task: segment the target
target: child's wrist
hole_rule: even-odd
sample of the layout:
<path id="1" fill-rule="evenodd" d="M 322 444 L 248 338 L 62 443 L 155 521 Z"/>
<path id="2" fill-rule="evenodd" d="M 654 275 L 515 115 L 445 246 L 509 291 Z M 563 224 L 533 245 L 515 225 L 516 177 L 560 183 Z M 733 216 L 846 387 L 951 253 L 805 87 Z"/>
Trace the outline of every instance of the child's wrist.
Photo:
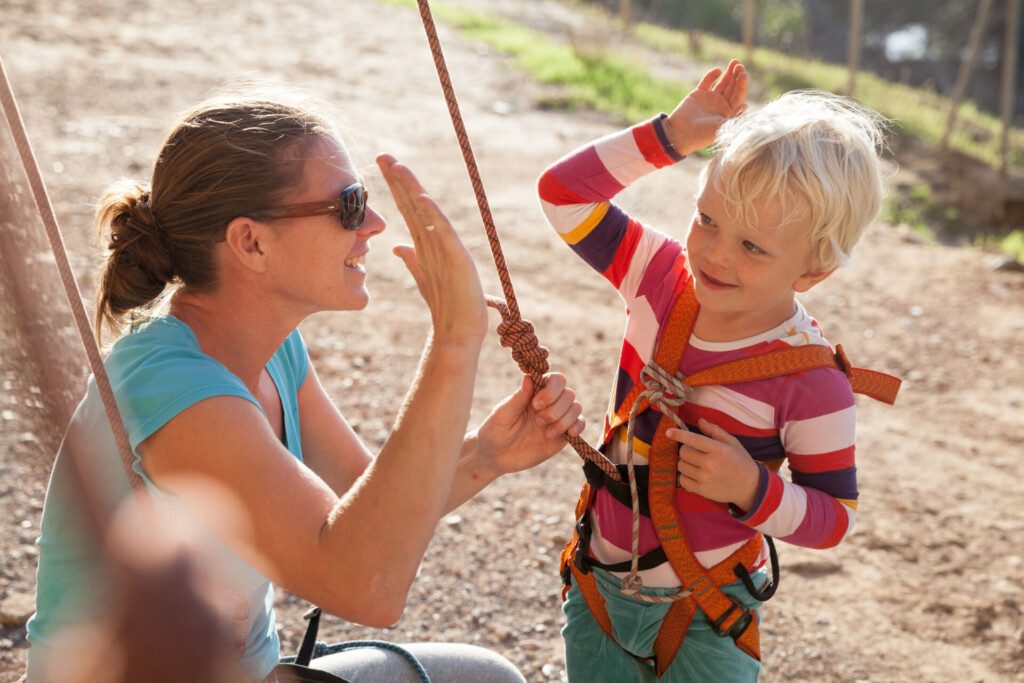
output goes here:
<path id="1" fill-rule="evenodd" d="M 761 476 L 761 467 L 752 458 L 750 461 L 750 467 L 746 469 L 745 475 L 742 479 L 742 484 L 739 485 L 735 497 L 729 502 L 735 507 L 743 511 L 744 514 L 749 514 L 752 510 L 756 502 Z"/>

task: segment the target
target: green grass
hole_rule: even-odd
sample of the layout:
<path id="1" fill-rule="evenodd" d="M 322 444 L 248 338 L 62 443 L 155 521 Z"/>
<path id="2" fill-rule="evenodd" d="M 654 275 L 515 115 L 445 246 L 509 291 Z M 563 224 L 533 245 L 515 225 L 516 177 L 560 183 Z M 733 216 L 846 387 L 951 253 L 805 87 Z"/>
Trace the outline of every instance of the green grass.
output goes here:
<path id="1" fill-rule="evenodd" d="M 1024 230 L 1020 229 L 1015 229 L 1007 235 L 997 240 L 995 246 L 1005 253 L 1015 257 L 1019 262 L 1024 263 Z"/>
<path id="2" fill-rule="evenodd" d="M 529 74 L 538 82 L 562 87 L 563 92 L 541 102 L 542 106 L 561 108 L 589 107 L 614 115 L 623 121 L 633 121 L 648 117 L 659 111 L 670 111 L 678 102 L 683 89 L 680 83 L 652 77 L 645 68 L 623 56 L 599 49 L 580 49 L 553 40 L 545 34 L 508 20 L 433 0 L 430 5 L 435 18 L 460 30 L 463 34 L 513 58 L 517 66 Z M 416 7 L 415 0 L 380 0 L 390 4 L 408 7 Z"/>
<path id="3" fill-rule="evenodd" d="M 936 228 L 945 233 L 955 229 L 959 224 L 959 217 L 956 210 L 937 203 L 930 187 L 924 183 L 902 192 L 892 192 L 886 195 L 881 217 L 885 221 L 894 225 L 906 225 L 928 242 L 937 243 Z"/>

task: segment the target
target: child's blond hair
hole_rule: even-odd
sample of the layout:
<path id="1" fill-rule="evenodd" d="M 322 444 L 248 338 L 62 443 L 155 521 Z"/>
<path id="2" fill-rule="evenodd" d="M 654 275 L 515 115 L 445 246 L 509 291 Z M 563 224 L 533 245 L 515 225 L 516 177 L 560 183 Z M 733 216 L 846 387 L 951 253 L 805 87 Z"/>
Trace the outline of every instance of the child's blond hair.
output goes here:
<path id="1" fill-rule="evenodd" d="M 761 198 L 781 201 L 785 222 L 796 219 L 808 223 L 814 266 L 826 271 L 845 264 L 866 226 L 877 216 L 885 189 L 879 154 L 884 144 L 884 119 L 878 114 L 846 98 L 819 91 L 791 91 L 757 109 L 725 122 L 717 134 L 713 157 L 702 173 L 701 186 L 709 180 L 728 203 L 734 218 L 752 227 L 753 202 Z"/>

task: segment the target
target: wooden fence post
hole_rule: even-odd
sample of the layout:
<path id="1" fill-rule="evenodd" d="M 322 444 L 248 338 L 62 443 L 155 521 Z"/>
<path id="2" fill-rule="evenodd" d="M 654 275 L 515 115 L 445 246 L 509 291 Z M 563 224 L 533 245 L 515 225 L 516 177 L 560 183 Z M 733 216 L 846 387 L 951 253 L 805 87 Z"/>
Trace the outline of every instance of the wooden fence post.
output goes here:
<path id="1" fill-rule="evenodd" d="M 1001 134 L 1001 174 L 1005 177 L 1009 170 L 1009 135 L 1013 120 L 1013 115 L 1016 102 L 1017 68 L 1019 41 L 1020 11 L 1020 0 L 1006 0 L 1006 14 L 1003 63 L 1001 108 L 1002 129 Z"/>
<path id="2" fill-rule="evenodd" d="M 742 26 L 745 55 L 744 60 L 746 66 L 750 68 L 753 64 L 753 53 L 755 36 L 756 16 L 757 9 L 756 0 L 744 0 L 743 26 Z"/>
<path id="3" fill-rule="evenodd" d="M 993 0 L 980 0 L 978 12 L 970 34 L 967 60 L 962 62 L 952 96 L 952 100 L 940 146 L 943 150 L 948 147 L 948 142 L 955 124 L 958 110 L 966 89 L 967 84 L 974 69 L 981 44 L 981 40 Z"/>
<path id="4" fill-rule="evenodd" d="M 848 78 L 846 90 L 846 96 L 851 97 L 855 96 L 856 77 L 861 49 L 861 29 L 863 14 L 863 0 L 851 0 L 848 39 Z"/>

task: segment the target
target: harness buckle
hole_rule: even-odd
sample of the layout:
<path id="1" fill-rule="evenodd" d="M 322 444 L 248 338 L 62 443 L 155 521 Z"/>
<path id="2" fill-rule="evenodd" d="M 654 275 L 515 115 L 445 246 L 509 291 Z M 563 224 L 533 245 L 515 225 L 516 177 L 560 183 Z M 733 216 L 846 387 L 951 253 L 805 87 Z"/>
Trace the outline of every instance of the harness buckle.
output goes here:
<path id="1" fill-rule="evenodd" d="M 724 594 L 733 604 L 721 616 L 713 620 L 709 619 L 710 628 L 718 637 L 730 637 L 735 641 L 740 638 L 753 621 L 753 615 L 751 610 L 745 607 L 740 599 L 730 594 Z M 722 623 L 737 609 L 740 611 L 741 615 L 728 629 L 722 629 Z"/>
<path id="2" fill-rule="evenodd" d="M 576 550 L 572 558 L 572 562 L 581 573 L 586 574 L 591 572 L 592 568 L 589 562 L 590 545 L 592 529 L 589 523 L 587 510 L 583 512 L 575 526 L 575 530 L 578 538 Z"/>

